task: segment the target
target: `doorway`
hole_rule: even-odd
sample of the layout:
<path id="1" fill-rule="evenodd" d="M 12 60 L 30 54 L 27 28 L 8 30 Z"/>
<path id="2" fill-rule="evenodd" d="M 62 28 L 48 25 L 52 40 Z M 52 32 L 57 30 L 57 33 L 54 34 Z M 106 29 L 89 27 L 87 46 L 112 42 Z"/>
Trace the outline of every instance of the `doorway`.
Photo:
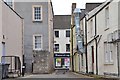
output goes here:
<path id="1" fill-rule="evenodd" d="M 94 46 L 91 46 L 91 47 L 92 52 L 91 50 L 92 55 L 92 74 L 94 74 Z"/>

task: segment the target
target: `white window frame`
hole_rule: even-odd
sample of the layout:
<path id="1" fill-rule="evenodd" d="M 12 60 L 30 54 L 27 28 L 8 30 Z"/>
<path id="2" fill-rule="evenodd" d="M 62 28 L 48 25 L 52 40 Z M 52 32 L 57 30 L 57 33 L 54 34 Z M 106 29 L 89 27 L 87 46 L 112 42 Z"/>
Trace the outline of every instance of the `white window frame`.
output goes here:
<path id="1" fill-rule="evenodd" d="M 43 17 L 42 19 L 42 5 L 34 5 L 32 6 L 33 18 L 32 16 L 33 20 L 34 21 L 42 21 Z M 35 8 L 34 10 L 35 7 L 41 7 L 41 19 L 35 19 L 35 12 L 34 14 L 35 10 L 34 12 Z"/>
<path id="2" fill-rule="evenodd" d="M 33 50 L 38 50 L 38 51 L 43 49 L 43 38 L 41 34 L 37 34 L 33 35 Z M 41 48 L 35 48 L 35 36 L 41 36 Z"/>
<path id="3" fill-rule="evenodd" d="M 94 34 L 93 33 L 94 30 L 92 29 L 94 29 L 93 24 L 93 19 L 91 19 L 90 22 L 90 34 L 92 38 Z"/>
<path id="4" fill-rule="evenodd" d="M 109 28 L 109 17 L 110 19 L 109 14 L 109 7 L 106 7 L 105 10 L 105 29 Z"/>
<path id="5" fill-rule="evenodd" d="M 104 53 L 105 61 L 104 59 L 105 63 L 106 64 L 113 64 L 113 44 L 111 43 L 104 43 Z"/>

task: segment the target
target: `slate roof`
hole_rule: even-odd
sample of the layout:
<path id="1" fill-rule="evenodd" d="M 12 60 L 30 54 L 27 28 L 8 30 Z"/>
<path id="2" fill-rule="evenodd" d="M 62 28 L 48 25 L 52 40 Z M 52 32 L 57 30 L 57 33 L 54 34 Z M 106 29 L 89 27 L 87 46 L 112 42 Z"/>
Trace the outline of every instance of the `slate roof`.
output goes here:
<path id="1" fill-rule="evenodd" d="M 85 17 L 85 13 L 87 13 L 91 11 L 95 8 L 102 4 L 103 3 L 86 3 L 86 9 L 81 9 L 81 12 L 80 19 L 83 19 Z"/>
<path id="2" fill-rule="evenodd" d="M 71 25 L 71 15 L 55 15 L 54 18 L 54 29 L 70 29 Z"/>
<path id="3" fill-rule="evenodd" d="M 86 3 L 86 11 L 89 12 L 95 8 L 102 4 L 103 3 Z"/>

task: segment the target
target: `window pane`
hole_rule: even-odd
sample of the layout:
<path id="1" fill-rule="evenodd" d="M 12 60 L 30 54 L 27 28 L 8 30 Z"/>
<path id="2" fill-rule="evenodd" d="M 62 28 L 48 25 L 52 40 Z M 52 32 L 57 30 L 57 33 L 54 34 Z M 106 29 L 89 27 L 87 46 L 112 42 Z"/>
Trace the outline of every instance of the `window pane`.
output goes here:
<path id="1" fill-rule="evenodd" d="M 58 53 L 59 49 L 59 44 L 55 44 L 54 51 L 57 51 Z"/>
<path id="2" fill-rule="evenodd" d="M 55 31 L 55 37 L 59 37 L 59 31 Z"/>
<path id="3" fill-rule="evenodd" d="M 66 52 L 70 52 L 70 44 L 66 44 Z"/>
<path id="4" fill-rule="evenodd" d="M 40 49 L 41 47 L 41 36 L 35 36 L 35 44 L 34 42 L 35 46 L 34 45 L 35 49 Z"/>
<path id="5" fill-rule="evenodd" d="M 36 44 L 35 47 L 36 48 L 41 48 L 41 44 L 37 43 L 34 44 Z"/>
<path id="6" fill-rule="evenodd" d="M 34 19 L 37 20 L 41 20 L 41 7 L 34 7 Z"/>
<path id="7" fill-rule="evenodd" d="M 41 36 L 36 36 L 35 39 L 35 43 L 41 43 Z"/>
<path id="8" fill-rule="evenodd" d="M 66 32 L 66 37 L 70 37 L 70 31 L 68 29 Z"/>

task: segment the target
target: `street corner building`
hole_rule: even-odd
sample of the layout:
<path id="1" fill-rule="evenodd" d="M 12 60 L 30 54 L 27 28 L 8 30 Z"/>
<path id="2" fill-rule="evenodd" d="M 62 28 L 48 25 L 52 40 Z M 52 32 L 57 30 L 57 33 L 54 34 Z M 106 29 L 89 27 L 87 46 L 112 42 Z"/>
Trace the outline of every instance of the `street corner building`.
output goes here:
<path id="1" fill-rule="evenodd" d="M 3 64 L 9 64 L 8 72 L 16 72 L 14 71 L 19 70 L 19 72 L 21 72 L 22 66 L 21 67 L 23 60 L 23 39 L 22 41 L 23 37 L 23 18 L 18 14 L 5 2 L 1 0 L 0 3 L 0 62 Z"/>
<path id="2" fill-rule="evenodd" d="M 36 1 L 32 0 L 28 1 L 30 2 L 26 1 L 16 1 L 11 4 L 13 5 L 12 7 L 14 10 L 24 18 L 23 36 L 24 47 L 23 51 L 24 51 L 23 65 L 25 66 L 25 72 L 28 73 L 51 73 L 53 70 L 53 52 L 53 11 L 52 2 L 49 0 L 38 0 Z"/>

